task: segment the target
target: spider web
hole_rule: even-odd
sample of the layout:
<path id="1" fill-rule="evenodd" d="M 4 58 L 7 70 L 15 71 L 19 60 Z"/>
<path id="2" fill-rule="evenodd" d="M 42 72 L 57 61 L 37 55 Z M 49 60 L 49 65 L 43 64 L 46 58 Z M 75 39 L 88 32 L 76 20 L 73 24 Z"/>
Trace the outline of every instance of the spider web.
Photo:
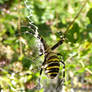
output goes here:
<path id="1" fill-rule="evenodd" d="M 27 19 L 29 20 L 29 24 L 28 28 L 32 29 L 30 30 L 32 31 L 28 31 L 24 32 L 27 33 L 31 34 L 36 38 L 38 38 L 34 41 L 36 42 L 36 46 L 38 49 L 38 54 L 41 55 L 44 51 L 44 47 L 42 43 L 39 38 L 40 38 L 39 35 L 38 28 L 33 22 L 31 18 L 32 18 L 33 14 L 33 8 L 32 3 L 27 0 L 25 1 L 24 1 L 26 9 L 27 8 L 29 15 L 28 13 Z"/>

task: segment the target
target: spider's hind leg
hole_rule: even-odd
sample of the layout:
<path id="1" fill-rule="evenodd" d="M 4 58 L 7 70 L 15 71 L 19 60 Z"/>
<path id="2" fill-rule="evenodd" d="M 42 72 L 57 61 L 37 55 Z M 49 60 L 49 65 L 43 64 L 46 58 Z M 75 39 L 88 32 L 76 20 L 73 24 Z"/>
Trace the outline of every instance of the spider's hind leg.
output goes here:
<path id="1" fill-rule="evenodd" d="M 59 61 L 63 64 L 62 77 L 63 78 L 58 81 L 58 84 L 56 88 L 57 90 L 60 85 L 64 86 L 65 80 L 65 64 L 63 60 Z M 59 53 L 57 55 L 63 56 Z"/>
<path id="2" fill-rule="evenodd" d="M 40 73 L 40 75 L 38 79 L 37 89 L 41 89 L 41 84 L 40 84 L 42 71 L 43 71 L 43 68 L 41 68 Z"/>
<path id="3" fill-rule="evenodd" d="M 41 88 L 41 83 L 40 85 L 41 77 L 44 67 L 45 61 L 45 59 L 41 66 L 39 79 L 38 80 L 38 86 L 40 90 Z"/>

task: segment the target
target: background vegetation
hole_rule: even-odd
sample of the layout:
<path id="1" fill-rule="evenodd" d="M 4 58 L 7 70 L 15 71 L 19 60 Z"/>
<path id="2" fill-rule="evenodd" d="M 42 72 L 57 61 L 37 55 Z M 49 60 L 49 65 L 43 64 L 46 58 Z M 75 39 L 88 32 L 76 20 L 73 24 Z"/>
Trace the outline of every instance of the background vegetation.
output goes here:
<path id="1" fill-rule="evenodd" d="M 38 85 L 38 81 L 40 68 L 43 61 L 43 56 L 39 57 L 38 58 L 39 52 L 39 47 L 35 37 L 32 35 L 28 34 L 24 34 L 24 32 L 29 31 L 28 24 L 29 26 L 29 21 L 26 17 L 30 15 L 30 12 L 25 5 L 23 0 L 0 0 L 0 92 L 38 92 L 37 86 L 35 85 Z M 67 40 L 58 48 L 54 51 L 61 53 L 63 55 L 65 64 L 66 64 L 66 85 L 63 90 L 62 92 L 79 92 L 80 89 L 81 91 L 80 92 L 88 91 L 86 92 L 92 92 L 92 1 L 90 0 L 86 3 L 85 7 L 69 31 L 67 32 L 66 37 Z M 29 5 L 31 6 L 30 10 L 32 10 L 32 17 L 29 18 L 35 23 L 35 24 L 39 29 L 39 33 L 46 41 L 49 46 L 53 46 L 59 40 L 61 35 L 64 34 L 67 28 L 70 23 L 74 18 L 80 9 L 82 5 L 85 0 L 29 0 L 28 7 Z M 55 88 L 58 83 L 59 79 L 63 77 L 59 75 L 59 77 L 53 80 L 48 79 L 44 73 L 43 71 L 43 75 L 41 77 L 41 82 L 42 88 L 38 91 L 40 92 L 61 92 L 61 87 L 56 91 Z"/>

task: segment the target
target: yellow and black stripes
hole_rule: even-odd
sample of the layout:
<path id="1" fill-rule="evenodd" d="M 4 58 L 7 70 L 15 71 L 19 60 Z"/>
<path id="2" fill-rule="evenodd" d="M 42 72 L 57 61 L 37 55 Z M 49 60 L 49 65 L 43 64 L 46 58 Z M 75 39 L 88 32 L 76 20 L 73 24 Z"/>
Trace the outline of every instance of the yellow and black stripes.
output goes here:
<path id="1" fill-rule="evenodd" d="M 58 63 L 60 63 L 58 57 L 54 55 L 53 55 L 47 59 L 46 62 L 44 69 L 45 67 L 45 71 L 46 75 L 52 79 L 56 77 L 59 71 L 60 64 Z M 48 57 L 50 55 L 49 53 Z"/>

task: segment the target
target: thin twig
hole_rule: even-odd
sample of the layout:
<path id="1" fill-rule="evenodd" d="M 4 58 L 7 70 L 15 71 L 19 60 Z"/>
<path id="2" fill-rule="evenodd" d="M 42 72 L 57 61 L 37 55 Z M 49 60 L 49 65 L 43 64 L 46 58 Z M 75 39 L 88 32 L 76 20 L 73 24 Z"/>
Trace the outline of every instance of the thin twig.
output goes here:
<path id="1" fill-rule="evenodd" d="M 84 69 L 91 74 L 92 74 L 92 71 L 90 69 L 86 68 Z M 83 68 L 85 67 L 85 65 L 81 60 L 80 62 Z"/>
<path id="2" fill-rule="evenodd" d="M 20 57 L 22 54 L 22 47 L 21 36 L 21 32 L 20 25 L 21 27 L 20 20 L 21 20 L 20 15 L 20 0 L 18 0 L 19 4 L 18 5 L 18 11 L 17 11 L 19 15 L 18 20 L 18 25 L 17 23 L 18 28 L 19 36 L 20 34 L 19 39 L 19 47 Z"/>
<path id="3" fill-rule="evenodd" d="M 68 31 L 69 31 L 71 27 L 74 23 L 76 19 L 77 19 L 85 6 L 88 0 L 85 0 L 85 1 L 80 10 L 74 18 L 73 20 L 69 25 L 66 30 L 64 34 L 66 35 Z"/>

